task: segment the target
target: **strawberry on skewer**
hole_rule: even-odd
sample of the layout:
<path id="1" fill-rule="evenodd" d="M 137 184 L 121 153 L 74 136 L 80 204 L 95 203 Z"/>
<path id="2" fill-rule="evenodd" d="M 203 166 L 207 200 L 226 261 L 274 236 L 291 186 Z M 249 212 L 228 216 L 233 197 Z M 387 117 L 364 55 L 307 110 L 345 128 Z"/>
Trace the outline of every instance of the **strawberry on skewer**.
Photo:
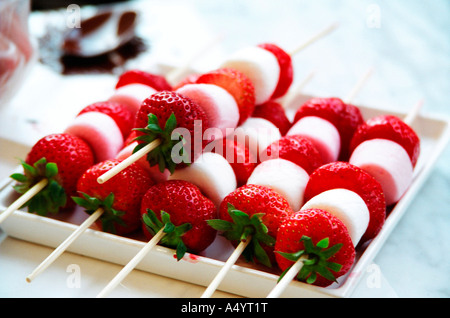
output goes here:
<path id="1" fill-rule="evenodd" d="M 377 116 L 368 120 L 357 129 L 351 141 L 349 151 L 351 155 L 348 162 L 360 167 L 374 177 L 381 185 L 385 194 L 386 199 L 386 203 L 389 207 L 398 202 L 409 187 L 413 179 L 414 172 L 420 152 L 420 139 L 410 125 L 418 114 L 423 102 L 419 102 L 406 117 L 405 122 L 396 116 L 388 115 Z"/>
<path id="2" fill-rule="evenodd" d="M 67 199 L 76 193 L 76 185 L 80 176 L 94 163 L 94 158 L 92 150 L 84 141 L 77 137 L 66 134 L 52 134 L 42 138 L 35 144 L 27 155 L 26 160 L 22 163 L 24 170 L 24 174 L 15 173 L 10 177 L 19 183 L 14 187 L 22 196 L 12 204 L 0 215 L 0 223 L 20 207 L 27 206 L 29 212 L 34 212 L 40 215 L 47 215 L 47 213 L 56 213 L 62 209 L 73 206 L 73 202 Z"/>
<path id="3" fill-rule="evenodd" d="M 278 297 L 290 282 L 296 277 L 301 281 L 320 286 L 327 286 L 349 271 L 355 259 L 355 250 L 347 229 L 342 221 L 327 211 L 319 209 L 306 209 L 289 215 L 280 226 L 275 244 L 276 258 L 279 267 L 284 271 L 278 283 L 272 291 L 268 294 L 268 298 Z"/>
<path id="4" fill-rule="evenodd" d="M 77 185 L 77 190 L 80 194 L 71 198 L 78 204 L 83 207 L 90 216 L 35 269 L 27 278 L 27 282 L 30 282 L 41 273 L 50 265 L 92 224 L 97 223 L 103 231 L 119 235 L 123 235 L 137 230 L 140 226 L 140 203 L 143 196 L 147 190 L 153 183 L 149 175 L 142 167 L 137 164 L 131 165 L 117 175 L 117 179 L 113 182 L 108 182 L 100 186 L 96 181 L 99 175 L 117 165 L 120 161 L 116 159 L 112 159 L 96 164 L 87 170 L 80 178 Z"/>
<path id="5" fill-rule="evenodd" d="M 101 298 L 107 296 L 139 263 L 155 245 L 160 244 L 167 247 L 175 249 L 175 254 L 178 261 L 181 260 L 187 251 L 198 253 L 207 248 L 214 240 L 216 236 L 216 231 L 207 224 L 207 221 L 216 217 L 216 208 L 212 201 L 203 195 L 197 186 L 189 182 L 181 180 L 170 180 L 165 182 L 159 183 L 149 188 L 142 200 L 141 208 L 140 209 L 143 221 L 142 226 L 145 234 L 150 240 L 136 255 L 99 294 L 97 297 Z"/>
<path id="6" fill-rule="evenodd" d="M 177 167 L 182 167 L 194 161 L 196 157 L 200 154 L 205 145 L 203 139 L 203 133 L 209 128 L 208 119 L 205 113 L 196 102 L 175 92 L 167 91 L 162 91 L 152 95 L 143 102 L 137 114 L 135 126 L 137 131 L 137 140 L 139 144 L 135 149 L 134 154 L 124 160 L 118 165 L 99 177 L 97 181 L 101 184 L 107 181 L 129 165 L 146 156 L 151 166 L 158 164 L 162 173 L 166 168 L 172 173 Z M 199 145 L 195 144 L 197 139 L 203 142 Z"/>
<path id="7" fill-rule="evenodd" d="M 278 228 L 285 217 L 293 212 L 288 203 L 283 197 L 274 191 L 267 187 L 256 185 L 244 185 L 231 193 L 222 201 L 219 211 L 219 219 L 208 221 L 211 226 L 221 232 L 236 248 L 230 256 L 225 264 L 204 292 L 201 298 L 206 298 L 212 295 L 231 267 L 242 254 L 248 262 L 256 261 L 266 266 L 270 267 L 275 261 L 275 257 L 273 251 L 273 246 Z"/>

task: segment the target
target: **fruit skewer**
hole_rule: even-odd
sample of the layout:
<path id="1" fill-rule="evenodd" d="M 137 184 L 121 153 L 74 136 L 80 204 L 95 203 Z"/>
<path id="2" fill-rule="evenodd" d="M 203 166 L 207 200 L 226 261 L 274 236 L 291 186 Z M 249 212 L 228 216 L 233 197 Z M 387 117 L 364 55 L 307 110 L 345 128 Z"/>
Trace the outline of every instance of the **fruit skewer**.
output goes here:
<path id="1" fill-rule="evenodd" d="M 123 235 L 137 229 L 140 225 L 139 212 L 140 207 L 139 203 L 147 188 L 149 188 L 153 183 L 148 173 L 140 166 L 136 164 L 130 165 L 118 175 L 118 182 L 114 183 L 112 182 L 99 186 L 95 179 L 102 173 L 120 162 L 116 159 L 111 159 L 96 164 L 88 169 L 78 180 L 77 189 L 79 195 L 72 198 L 79 205 L 85 208 L 86 213 L 91 215 L 68 237 L 39 265 L 26 277 L 26 281 L 30 283 L 47 268 L 82 234 L 93 224 L 97 222 L 103 231 Z"/>
<path id="2" fill-rule="evenodd" d="M 206 221 L 211 219 L 215 216 L 217 208 L 209 198 L 203 195 L 199 188 L 190 182 L 182 180 L 170 180 L 156 184 L 149 189 L 142 199 L 141 208 L 141 212 L 144 232 L 150 239 L 138 253 L 123 268 L 97 296 L 99 298 L 103 298 L 109 295 L 115 288 L 141 261 L 158 243 L 174 249 L 177 261 L 181 260 L 187 251 L 198 253 L 207 248 L 214 240 L 216 236 L 216 231 L 207 225 Z"/>
<path id="3" fill-rule="evenodd" d="M 250 242 L 253 237 L 249 236 L 242 240 L 227 260 L 224 265 L 212 281 L 204 292 L 201 298 L 207 298 L 211 296 L 224 278 L 229 270 L 232 266 L 237 260 Z M 316 153 L 317 153 L 314 157 L 315 159 L 309 160 L 308 165 L 313 162 L 320 162 L 319 158 L 319 154 L 315 148 L 311 143 L 308 143 L 308 146 L 302 146 L 301 149 L 309 149 L 312 147 L 312 149 L 300 155 L 303 156 L 311 156 Z M 351 96 L 354 97 L 360 91 L 367 79 L 370 73 L 366 73 L 357 83 L 351 92 L 352 92 Z M 270 188 L 271 181 L 269 181 L 269 184 L 259 184 L 262 186 L 269 186 Z M 291 208 L 294 208 L 289 199 L 288 203 Z M 277 170 L 278 178 L 280 171 L 278 166 Z M 295 174 L 290 173 L 290 176 L 295 175 Z M 299 138 L 303 141 L 309 141 Z M 252 181 L 258 180 L 253 178 Z M 286 195 L 283 197 L 287 199 Z M 296 152 L 299 150 L 293 150 Z M 301 161 L 305 163 L 303 159 Z M 305 175 L 309 175 L 306 172 Z M 285 191 L 280 193 L 286 193 Z M 274 143 L 277 144 L 277 141 Z"/>
<path id="4" fill-rule="evenodd" d="M 94 163 L 94 155 L 89 145 L 84 141 L 77 137 L 64 133 L 62 134 L 51 134 L 44 137 L 37 141 L 28 154 L 26 159 L 22 163 L 24 174 L 15 173 L 10 177 L 18 183 L 13 188 L 22 195 L 12 203 L 0 216 L 0 223 L 7 219 L 14 211 L 24 206 L 28 206 L 29 212 L 37 213 L 44 216 L 48 213 L 58 213 L 60 210 L 71 206 L 71 202 L 67 198 L 75 194 L 76 182 L 83 172 Z"/>
<path id="5" fill-rule="evenodd" d="M 149 144 L 145 147 L 140 149 L 142 151 L 136 152 L 119 165 L 98 178 L 98 182 L 101 184 L 109 180 L 115 176 L 120 170 L 125 168 L 127 164 L 133 163 L 145 156 L 150 152 L 154 151 L 154 150 L 161 145 L 156 141 Z M 306 41 L 306 42 L 299 46 L 300 47 L 292 52 L 296 54 L 322 37 L 328 34 L 336 28 L 338 24 L 332 24 L 331 26 L 326 28 L 311 38 Z M 239 60 L 238 60 L 239 65 L 246 64 Z M 227 67 L 226 63 L 222 66 Z M 241 122 L 243 119 L 241 117 Z M 234 69 L 234 67 L 230 67 Z"/>
<path id="6" fill-rule="evenodd" d="M 350 163 L 338 162 L 326 165 L 320 168 L 313 174 L 308 182 L 305 192 L 305 197 L 310 198 L 300 210 L 304 210 L 310 208 L 321 208 L 335 210 L 331 212 L 344 222 L 348 231 L 352 233 L 359 232 L 356 238 L 352 237 L 355 247 L 360 241 L 365 242 L 374 238 L 382 228 L 385 218 L 386 205 L 390 202 L 384 200 L 385 195 L 390 195 L 379 181 L 383 181 L 375 175 L 371 176 L 370 171 L 365 171 L 363 166 L 360 168 Z M 279 297 L 289 284 L 301 271 L 308 256 L 304 254 L 294 262 L 288 270 L 287 269 L 277 284 L 267 296 L 269 298 Z M 348 200 L 354 203 L 339 207 L 337 203 L 346 195 L 341 188 L 347 188 L 348 186 L 351 192 L 358 188 L 358 195 L 364 200 L 365 204 L 356 204 L 357 198 Z M 419 101 L 411 110 L 405 118 L 405 124 L 408 125 L 412 123 L 420 112 L 423 102 Z M 344 179 L 352 180 L 353 179 L 359 180 L 360 185 L 349 185 Z M 340 177 L 336 179 L 331 175 L 335 173 L 346 175 L 348 177 Z M 362 214 L 369 215 L 368 220 L 363 220 Z M 368 213 L 362 212 L 366 208 L 368 209 Z M 363 184 L 367 188 L 363 191 Z M 368 188 L 367 184 L 374 185 Z M 406 134 L 413 134 L 413 132 L 409 132 Z M 398 125 L 399 121 L 394 122 Z M 404 128 L 404 131 L 410 131 Z M 339 168 L 330 168 L 335 166 Z M 413 163 L 415 159 L 411 159 Z"/>

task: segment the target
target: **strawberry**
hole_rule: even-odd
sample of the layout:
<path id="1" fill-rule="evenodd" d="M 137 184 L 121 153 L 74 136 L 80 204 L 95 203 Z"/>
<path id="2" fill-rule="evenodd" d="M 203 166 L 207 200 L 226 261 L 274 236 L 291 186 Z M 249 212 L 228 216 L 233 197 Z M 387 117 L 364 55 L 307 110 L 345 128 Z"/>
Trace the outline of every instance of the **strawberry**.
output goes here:
<path id="1" fill-rule="evenodd" d="M 215 145 L 213 152 L 218 153 L 224 156 L 230 164 L 235 174 L 238 187 L 244 185 L 257 165 L 257 161 L 253 154 L 249 150 L 245 145 L 233 139 L 228 139 L 224 138 L 216 141 L 214 141 Z"/>
<path id="2" fill-rule="evenodd" d="M 310 140 L 299 135 L 287 135 L 269 145 L 264 151 L 263 155 L 261 156 L 263 161 L 269 159 L 280 158 L 294 162 L 305 170 L 309 175 L 317 168 L 322 165 L 322 157 L 316 148 Z"/>
<path id="3" fill-rule="evenodd" d="M 324 210 L 318 209 L 306 209 L 291 214 L 281 223 L 277 236 L 275 246 L 277 264 L 283 272 L 282 276 L 297 259 L 301 256 L 306 257 L 302 268 L 299 272 L 297 279 L 318 286 L 325 287 L 333 283 L 336 279 L 349 271 L 355 260 L 355 250 L 347 229 L 341 221 L 330 213 Z"/>
<path id="4" fill-rule="evenodd" d="M 301 106 L 297 111 L 294 118 L 293 123 L 294 124 L 301 118 L 308 116 L 316 116 L 328 120 L 335 126 L 339 133 L 341 138 L 341 151 L 339 157 L 340 160 L 344 161 L 348 161 L 349 155 L 349 147 L 350 141 L 359 125 L 363 124 L 364 122 L 362 115 L 357 107 L 350 104 L 345 104 L 340 98 L 312 98 Z"/>
<path id="5" fill-rule="evenodd" d="M 121 74 L 116 85 L 116 89 L 126 85 L 133 84 L 143 84 L 151 87 L 158 91 L 167 90 L 172 90 L 172 86 L 168 83 L 164 76 L 149 73 L 141 70 L 134 69 L 132 70 L 128 70 Z"/>
<path id="6" fill-rule="evenodd" d="M 201 152 L 206 143 L 203 139 L 204 131 L 209 128 L 208 118 L 202 108 L 194 101 L 175 92 L 169 91 L 161 91 L 144 100 L 137 114 L 135 125 L 137 132 L 137 139 L 139 144 L 135 150 L 137 150 L 156 139 L 160 139 L 162 144 L 148 154 L 147 158 L 151 166 L 158 165 L 162 173 L 167 168 L 172 174 L 176 167 L 182 167 L 194 161 Z M 173 148 L 180 146 L 176 154 L 181 156 L 181 160 L 172 156 Z M 180 128 L 179 134 L 174 133 L 175 128 Z"/>
<path id="7" fill-rule="evenodd" d="M 159 183 L 149 188 L 142 200 L 141 208 L 140 209 L 143 221 L 143 229 L 145 234 L 149 239 L 159 231 L 162 226 L 170 227 L 162 223 L 171 222 L 170 228 L 177 227 L 172 232 L 165 235 L 160 242 L 164 246 L 177 249 L 177 256 L 178 260 L 182 258 L 187 249 L 197 254 L 207 248 L 215 239 L 216 235 L 216 231 L 206 224 L 208 220 L 216 217 L 217 210 L 213 202 L 202 194 L 198 187 L 188 181 L 180 180 L 170 180 Z"/>
<path id="8" fill-rule="evenodd" d="M 271 122 L 278 127 L 282 136 L 286 135 L 287 131 L 291 128 L 292 125 L 290 121 L 287 117 L 284 109 L 280 103 L 273 101 L 269 101 L 261 105 L 256 106 L 254 111 L 252 117 L 262 118 L 266 119 Z"/>
<path id="9" fill-rule="evenodd" d="M 394 141 L 401 145 L 407 152 L 414 167 L 416 165 L 420 152 L 420 142 L 419 138 L 413 129 L 399 118 L 392 115 L 381 115 L 370 119 L 358 127 L 350 143 L 350 154 L 361 142 L 371 139 L 378 138 L 382 138 Z"/>
<path id="10" fill-rule="evenodd" d="M 107 115 L 111 117 L 115 121 L 117 125 L 120 129 L 125 140 L 130 133 L 134 125 L 134 121 L 135 119 L 133 115 L 127 108 L 127 107 L 119 103 L 112 102 L 108 101 L 103 102 L 97 102 L 89 105 L 84 108 L 80 111 L 78 115 L 88 112 L 96 111 Z"/>
<path id="11" fill-rule="evenodd" d="M 280 74 L 277 86 L 271 98 L 271 99 L 275 99 L 281 97 L 287 92 L 293 81 L 293 68 L 292 61 L 290 55 L 278 46 L 272 43 L 263 43 L 258 45 L 258 46 L 274 54 L 277 59 L 278 63 L 280 67 Z"/>
<path id="12" fill-rule="evenodd" d="M 274 263 L 275 259 L 273 252 L 273 246 L 278 228 L 285 217 L 293 212 L 286 199 L 268 187 L 252 184 L 248 184 L 240 187 L 226 196 L 220 205 L 219 210 L 219 219 L 207 222 L 212 226 L 218 230 L 223 232 L 223 235 L 235 246 L 242 240 L 248 239 L 251 234 L 251 241 L 244 251 L 243 255 L 247 261 L 257 261 L 262 264 L 270 267 Z"/>
<path id="13" fill-rule="evenodd" d="M 381 185 L 370 175 L 358 167 L 346 162 L 335 162 L 326 164 L 320 167 L 310 175 L 310 178 L 305 188 L 304 197 L 305 202 L 322 192 L 337 188 L 342 188 L 353 191 L 359 195 L 363 199 L 367 206 L 370 214 L 370 220 L 366 231 L 360 241 L 360 245 L 376 236 L 381 229 L 385 221 L 386 215 L 386 207 L 384 194 Z"/>
<path id="14" fill-rule="evenodd" d="M 239 120 L 238 125 L 240 125 L 251 116 L 255 107 L 255 95 L 253 83 L 251 81 L 246 75 L 236 70 L 229 68 L 222 68 L 220 69 L 214 70 L 199 76 L 196 83 L 214 84 L 221 87 L 229 92 L 236 100 L 239 110 L 240 117 Z"/>
<path id="15" fill-rule="evenodd" d="M 40 139 L 32 148 L 28 154 L 26 160 L 22 162 L 24 170 L 24 174 L 16 173 L 10 176 L 20 183 L 14 187 L 16 191 L 22 194 L 29 190 L 32 186 L 44 178 L 47 178 L 49 182 L 47 186 L 26 203 L 30 212 L 35 212 L 41 215 L 47 215 L 47 212 L 56 213 L 62 208 L 67 208 L 72 207 L 72 202 L 67 197 L 75 194 L 77 181 L 84 172 L 87 169 L 94 164 L 94 157 L 91 149 L 84 141 L 77 137 L 67 134 L 51 134 Z"/>
<path id="16" fill-rule="evenodd" d="M 124 235 L 139 229 L 141 223 L 140 212 L 140 204 L 143 196 L 150 186 L 154 184 L 146 170 L 136 163 L 132 164 L 117 174 L 114 179 L 101 184 L 98 183 L 97 178 L 118 164 L 121 161 L 117 159 L 111 159 L 96 164 L 90 168 L 82 175 L 77 184 L 78 195 L 71 198 L 79 205 L 85 208 L 87 213 L 91 214 L 99 208 L 103 208 L 104 211 L 97 223 L 103 231 L 120 235 Z"/>

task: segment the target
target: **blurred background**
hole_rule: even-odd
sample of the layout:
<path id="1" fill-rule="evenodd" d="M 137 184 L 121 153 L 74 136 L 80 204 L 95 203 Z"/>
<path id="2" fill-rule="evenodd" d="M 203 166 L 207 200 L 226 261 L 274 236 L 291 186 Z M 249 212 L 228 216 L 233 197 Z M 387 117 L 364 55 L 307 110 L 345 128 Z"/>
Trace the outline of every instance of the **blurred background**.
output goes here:
<path id="1" fill-rule="evenodd" d="M 285 0 L 281 1 L 261 0 L 182 0 L 102 1 L 57 1 L 35 0 L 30 3 L 29 30 L 35 54 L 14 95 L 0 103 L 0 130 L 3 170 L 2 177 L 7 175 L 19 156 L 42 135 L 62 129 L 80 108 L 111 93 L 117 75 L 127 68 L 136 67 L 162 73 L 173 67 L 182 66 L 202 49 L 202 56 L 191 62 L 191 68 L 199 72 L 216 68 L 227 55 L 242 47 L 271 41 L 290 51 L 326 26 L 338 22 L 339 28 L 294 56 L 294 84 L 302 81 L 313 71 L 314 76 L 304 89 L 305 93 L 317 96 L 330 96 L 345 97 L 361 77 L 369 70 L 374 71 L 353 103 L 385 109 L 406 112 L 420 100 L 424 101 L 422 113 L 450 116 L 450 0 L 343 0 Z M 450 151 L 447 147 L 421 190 L 375 260 L 395 293 L 402 297 L 450 297 L 450 233 Z M 125 50 L 90 59 L 62 56 L 61 46 L 68 22 L 74 21 L 79 6 L 81 17 L 90 15 L 98 8 L 111 5 L 138 12 L 135 36 Z M 0 59 L 0 76 L 7 65 Z"/>

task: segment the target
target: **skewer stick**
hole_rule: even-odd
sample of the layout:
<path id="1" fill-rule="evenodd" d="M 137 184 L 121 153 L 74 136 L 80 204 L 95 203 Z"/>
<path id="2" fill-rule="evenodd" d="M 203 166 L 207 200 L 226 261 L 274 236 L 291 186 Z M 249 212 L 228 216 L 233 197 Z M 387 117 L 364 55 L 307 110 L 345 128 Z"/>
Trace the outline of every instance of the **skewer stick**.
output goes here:
<path id="1" fill-rule="evenodd" d="M 330 25 L 311 37 L 311 38 L 304 42 L 288 54 L 292 57 L 293 56 L 308 46 L 312 44 L 323 37 L 327 35 L 336 29 L 336 28 L 340 25 L 336 22 Z"/>
<path id="2" fill-rule="evenodd" d="M 26 203 L 38 193 L 48 184 L 48 179 L 44 178 L 46 179 L 43 179 L 37 183 L 31 188 L 26 192 L 23 194 L 15 201 L 1 214 L 0 215 L 0 224 L 15 211 L 19 209 L 21 207 Z"/>
<path id="3" fill-rule="evenodd" d="M 163 237 L 167 233 L 163 232 L 164 228 L 163 226 L 153 237 L 136 255 L 110 282 L 97 296 L 97 298 L 101 298 L 105 297 L 125 278 L 137 265 L 147 254 Z"/>
<path id="4" fill-rule="evenodd" d="M 213 280 L 209 285 L 200 298 L 209 298 L 214 292 L 229 270 L 235 263 L 252 239 L 250 235 L 246 240 L 240 242 L 239 244 L 227 260 L 225 264 L 218 273 Z"/>
<path id="5" fill-rule="evenodd" d="M 315 74 L 315 71 L 311 71 L 295 88 L 291 88 L 284 97 L 283 96 L 280 102 L 282 106 L 286 109 L 289 109 L 297 105 L 292 104 L 292 102 L 301 92 L 306 85 L 311 81 Z"/>
<path id="6" fill-rule="evenodd" d="M 26 277 L 26 281 L 30 283 L 34 278 L 42 272 L 50 265 L 67 249 L 70 244 L 74 241 L 90 226 L 102 215 L 104 209 L 99 208 L 92 214 L 62 243 L 33 271 L 30 275 Z"/>
<path id="7" fill-rule="evenodd" d="M 135 153 L 128 157 L 112 168 L 106 172 L 97 179 L 98 183 L 103 184 L 117 174 L 135 162 L 143 157 L 154 149 L 160 145 L 161 141 L 160 139 L 156 139 Z"/>
<path id="8" fill-rule="evenodd" d="M 373 69 L 372 68 L 368 70 L 363 76 L 356 84 L 352 90 L 349 94 L 345 99 L 346 104 L 347 103 L 351 103 L 360 91 L 367 81 L 372 74 L 373 73 Z"/>
<path id="9" fill-rule="evenodd" d="M 421 100 L 409 111 L 404 120 L 404 124 L 405 123 L 410 126 L 414 121 L 417 117 L 425 101 Z"/>
<path id="10" fill-rule="evenodd" d="M 170 83 L 177 83 L 180 79 L 181 76 L 188 70 L 189 70 L 193 63 L 206 52 L 211 49 L 211 47 L 223 39 L 223 35 L 219 35 L 213 39 L 192 56 L 183 66 L 175 69 L 169 72 L 166 77 L 167 79 Z"/>
<path id="11" fill-rule="evenodd" d="M 297 260 L 285 274 L 283 277 L 272 290 L 268 295 L 267 298 L 275 298 L 279 297 L 289 284 L 296 276 L 299 272 L 303 266 L 303 259 L 307 257 L 306 256 L 302 256 Z"/>

